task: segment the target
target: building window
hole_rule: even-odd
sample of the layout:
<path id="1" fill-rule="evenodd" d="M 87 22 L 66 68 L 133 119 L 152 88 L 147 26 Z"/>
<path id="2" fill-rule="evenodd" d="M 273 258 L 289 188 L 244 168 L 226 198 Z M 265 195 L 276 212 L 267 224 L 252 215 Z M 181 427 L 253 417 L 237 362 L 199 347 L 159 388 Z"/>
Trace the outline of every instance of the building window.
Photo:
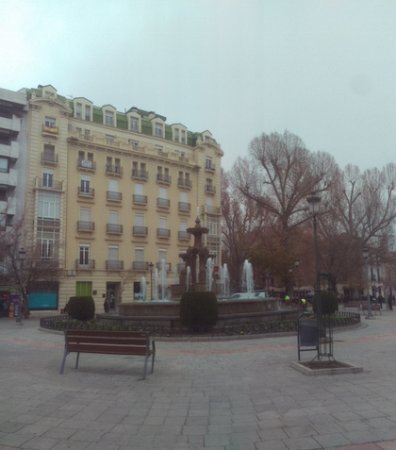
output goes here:
<path id="1" fill-rule="evenodd" d="M 163 137 L 163 124 L 160 122 L 155 122 L 154 125 L 154 136 L 159 137 Z"/>
<path id="2" fill-rule="evenodd" d="M 130 130 L 132 131 L 139 132 L 139 119 L 135 117 L 130 117 Z"/>
<path id="3" fill-rule="evenodd" d="M 184 144 L 186 144 L 187 143 L 186 138 L 186 132 L 185 130 L 181 130 L 181 140 L 180 142 Z"/>
<path id="4" fill-rule="evenodd" d="M 114 126 L 114 112 L 110 110 L 105 110 L 104 119 L 105 125 L 110 126 Z"/>
<path id="5" fill-rule="evenodd" d="M 44 260 L 48 260 L 53 259 L 54 253 L 54 241 L 51 239 L 44 239 L 42 240 L 41 241 L 41 259 Z"/>
<path id="6" fill-rule="evenodd" d="M 53 173 L 51 172 L 44 172 L 43 175 L 43 187 L 53 187 Z"/>
<path id="7" fill-rule="evenodd" d="M 81 192 L 84 193 L 89 193 L 90 191 L 90 178 L 88 177 L 82 177 L 80 183 Z"/>
<path id="8" fill-rule="evenodd" d="M 174 131 L 174 140 L 177 142 L 179 142 L 180 138 L 180 133 L 179 128 L 175 128 Z"/>
<path id="9" fill-rule="evenodd" d="M 79 265 L 89 265 L 89 251 L 90 249 L 88 245 L 84 244 L 82 245 L 80 245 L 79 254 Z"/>
<path id="10" fill-rule="evenodd" d="M 75 117 L 81 119 L 82 117 L 82 104 L 80 103 L 76 103 Z"/>
<path id="11" fill-rule="evenodd" d="M 211 170 L 215 167 L 213 165 L 212 163 L 212 159 L 208 158 L 206 158 L 205 163 L 205 168 Z"/>
<path id="12" fill-rule="evenodd" d="M 9 172 L 9 163 L 8 158 L 0 157 L 0 172 L 7 173 Z"/>
<path id="13" fill-rule="evenodd" d="M 56 118 L 46 116 L 45 119 L 45 127 L 52 128 L 56 128 Z"/>
<path id="14" fill-rule="evenodd" d="M 91 121 L 91 106 L 89 105 L 85 105 L 85 120 L 87 121 Z"/>

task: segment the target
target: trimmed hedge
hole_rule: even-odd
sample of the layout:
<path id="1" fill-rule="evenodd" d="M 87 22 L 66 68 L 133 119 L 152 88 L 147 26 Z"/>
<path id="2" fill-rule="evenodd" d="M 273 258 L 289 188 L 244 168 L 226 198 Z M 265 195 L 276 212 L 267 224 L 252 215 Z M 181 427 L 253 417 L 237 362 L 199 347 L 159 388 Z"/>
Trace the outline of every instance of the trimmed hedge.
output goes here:
<path id="1" fill-rule="evenodd" d="M 216 324 L 218 316 L 218 311 L 217 298 L 214 292 L 187 292 L 183 294 L 180 303 L 180 318 L 182 326 L 188 327 L 191 331 L 206 331 L 212 328 Z"/>
<path id="2" fill-rule="evenodd" d="M 82 321 L 87 321 L 92 320 L 95 316 L 95 304 L 92 296 L 73 296 L 75 297 L 70 297 L 68 302 L 65 308 L 65 312 L 68 313 L 71 318 Z"/>

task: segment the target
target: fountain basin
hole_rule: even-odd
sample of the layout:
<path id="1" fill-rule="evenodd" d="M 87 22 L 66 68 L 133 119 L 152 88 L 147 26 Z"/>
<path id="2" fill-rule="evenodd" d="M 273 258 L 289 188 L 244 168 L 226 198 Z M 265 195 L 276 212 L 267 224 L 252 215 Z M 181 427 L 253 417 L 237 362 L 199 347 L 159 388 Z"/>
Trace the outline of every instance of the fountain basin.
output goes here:
<path id="1" fill-rule="evenodd" d="M 298 310 L 281 310 L 279 307 L 279 300 L 274 298 L 270 298 L 263 300 L 254 300 L 226 299 L 218 300 L 218 321 L 215 328 L 219 328 L 230 325 L 248 323 L 259 323 L 266 321 L 297 320 L 298 314 Z M 180 305 L 179 301 L 153 301 L 151 302 L 144 302 L 122 303 L 119 306 L 119 315 L 103 314 L 99 315 L 101 321 L 114 324 L 131 325 L 141 324 L 143 326 L 148 325 L 165 327 L 176 330 L 181 328 L 180 319 Z"/>

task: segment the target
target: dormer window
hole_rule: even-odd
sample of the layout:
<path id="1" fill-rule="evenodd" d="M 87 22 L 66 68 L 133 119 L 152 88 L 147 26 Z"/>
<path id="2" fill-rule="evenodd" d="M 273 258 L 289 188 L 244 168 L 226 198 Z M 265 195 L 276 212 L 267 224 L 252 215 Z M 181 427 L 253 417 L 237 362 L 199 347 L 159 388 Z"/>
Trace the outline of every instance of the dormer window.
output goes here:
<path id="1" fill-rule="evenodd" d="M 85 120 L 87 121 L 91 121 L 91 114 L 92 110 L 90 105 L 85 105 Z"/>
<path id="2" fill-rule="evenodd" d="M 136 117 L 130 117 L 130 130 L 135 132 L 139 132 L 139 119 Z"/>
<path id="3" fill-rule="evenodd" d="M 115 123 L 114 118 L 114 111 L 109 110 L 105 110 L 104 113 L 104 124 L 108 126 L 114 126 Z"/>
<path id="4" fill-rule="evenodd" d="M 157 121 L 155 122 L 154 123 L 154 136 L 163 138 L 163 133 L 164 127 L 162 123 Z"/>
<path id="5" fill-rule="evenodd" d="M 80 103 L 76 103 L 75 117 L 81 119 L 82 117 L 82 104 Z"/>

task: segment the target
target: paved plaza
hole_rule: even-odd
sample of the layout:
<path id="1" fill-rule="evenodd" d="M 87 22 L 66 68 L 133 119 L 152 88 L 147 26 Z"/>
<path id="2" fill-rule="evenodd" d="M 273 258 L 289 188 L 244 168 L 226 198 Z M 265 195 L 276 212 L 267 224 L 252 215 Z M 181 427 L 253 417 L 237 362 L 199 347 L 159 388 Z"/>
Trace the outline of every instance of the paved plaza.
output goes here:
<path id="1" fill-rule="evenodd" d="M 141 381 L 143 358 L 105 355 L 81 355 L 79 370 L 74 369 L 75 354 L 68 357 L 64 375 L 59 374 L 63 350 L 63 335 L 39 331 L 39 320 L 33 317 L 20 325 L 9 319 L 0 319 L 0 449 L 88 449 L 92 450 L 163 449 L 213 449 L 270 450 L 325 449 L 336 448 L 360 450 L 396 449 L 396 311 L 387 311 L 371 320 L 362 319 L 361 327 L 336 332 L 334 351 L 336 359 L 365 368 L 362 373 L 331 376 L 306 376 L 291 368 L 290 364 L 297 360 L 296 336 L 285 336 L 209 341 L 157 341 L 157 355 L 154 374 Z M 304 360 L 313 357 L 313 353 L 304 353 Z"/>

